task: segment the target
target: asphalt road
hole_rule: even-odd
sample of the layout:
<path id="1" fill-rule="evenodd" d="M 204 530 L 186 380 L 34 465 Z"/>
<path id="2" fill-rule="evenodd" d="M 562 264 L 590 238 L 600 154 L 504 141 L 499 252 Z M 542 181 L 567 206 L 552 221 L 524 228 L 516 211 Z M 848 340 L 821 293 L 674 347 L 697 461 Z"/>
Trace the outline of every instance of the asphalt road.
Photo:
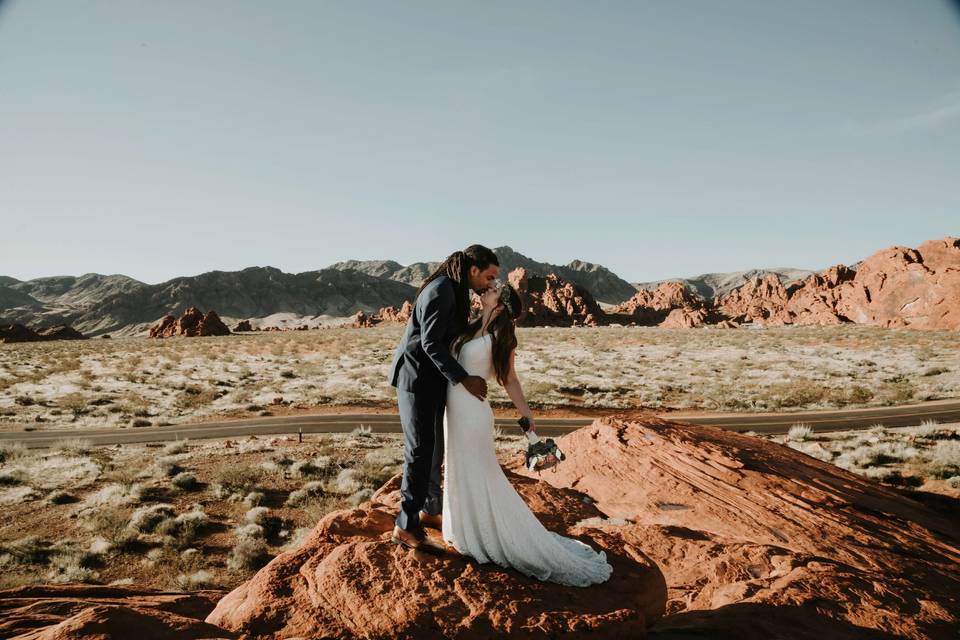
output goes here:
<path id="1" fill-rule="evenodd" d="M 181 439 L 208 439 L 235 438 L 253 435 L 336 433 L 348 432 L 360 425 L 367 425 L 376 433 L 400 433 L 399 416 L 388 414 L 349 414 L 279 416 L 200 423 L 137 428 L 83 429 L 24 432 L 0 432 L 0 441 L 19 441 L 31 448 L 43 448 L 58 440 L 80 438 L 97 445 L 154 442 Z M 868 428 L 879 423 L 889 427 L 918 425 L 924 420 L 934 420 L 940 423 L 960 422 L 960 400 L 946 400 L 892 407 L 783 413 L 678 413 L 660 414 L 665 418 L 678 421 L 713 425 L 733 431 L 750 431 L 766 434 L 786 433 L 790 426 L 799 422 L 809 424 L 817 432 L 825 432 Z M 562 435 L 592 422 L 591 418 L 571 419 L 542 419 L 538 420 L 538 434 L 549 436 Z M 520 433 L 514 420 L 497 418 L 496 423 L 509 433 Z"/>

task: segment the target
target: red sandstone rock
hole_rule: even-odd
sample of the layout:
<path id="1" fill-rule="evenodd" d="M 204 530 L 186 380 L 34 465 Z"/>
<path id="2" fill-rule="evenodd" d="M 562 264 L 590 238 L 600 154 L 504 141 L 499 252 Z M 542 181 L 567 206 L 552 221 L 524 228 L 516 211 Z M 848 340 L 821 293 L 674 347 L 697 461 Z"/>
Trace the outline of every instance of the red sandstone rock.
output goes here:
<path id="1" fill-rule="evenodd" d="M 368 316 L 362 309 L 357 311 L 351 324 L 355 328 L 364 328 L 371 327 L 383 324 L 406 324 L 410 318 L 413 312 L 413 306 L 410 301 L 406 301 L 399 307 L 390 306 L 381 308 L 380 310 Z"/>
<path id="2" fill-rule="evenodd" d="M 646 627 L 662 614 L 666 593 L 660 572 L 648 562 L 639 548 L 623 545 L 616 528 L 577 524 L 601 514 L 574 491 L 508 474 L 528 503 L 550 529 L 572 535 L 605 550 L 614 569 L 610 581 L 581 590 L 543 582 L 491 564 L 482 565 L 454 553 L 439 557 L 408 550 L 388 541 L 399 500 L 399 475 L 358 508 L 329 514 L 317 524 L 301 549 L 278 556 L 252 578 L 225 597 L 207 619 L 211 624 L 260 637 L 413 638 L 572 637 L 606 637 L 643 638 Z"/>
<path id="3" fill-rule="evenodd" d="M 235 332 L 250 332 L 254 330 L 249 320 L 243 320 L 238 322 L 235 326 L 232 331 Z"/>
<path id="4" fill-rule="evenodd" d="M 178 336 L 193 337 L 223 335 L 230 335 L 230 330 L 222 321 L 216 312 L 211 310 L 204 316 L 200 310 L 195 307 L 189 307 L 180 318 L 176 319 L 170 315 L 165 316 L 149 329 L 149 338 L 160 338 Z"/>
<path id="5" fill-rule="evenodd" d="M 544 277 L 531 275 L 522 267 L 518 267 L 508 275 L 508 281 L 519 294 L 525 311 L 518 321 L 518 326 L 568 326 L 592 324 L 599 324 L 606 316 L 589 291 L 578 285 L 565 281 L 555 274 L 550 274 Z"/>
<path id="6" fill-rule="evenodd" d="M 691 328 L 704 326 L 708 318 L 708 312 L 703 309 L 692 309 L 684 307 L 673 309 L 659 325 L 665 328 Z"/>
<path id="7" fill-rule="evenodd" d="M 664 322 L 674 310 L 684 309 L 688 312 L 679 314 L 666 326 L 675 326 L 676 322 L 684 323 L 679 318 L 698 315 L 693 312 L 705 307 L 704 301 L 680 282 L 663 282 L 655 290 L 640 290 L 630 299 L 611 310 L 611 315 L 617 316 L 622 323 L 635 323 L 641 325 L 657 325 Z M 708 317 L 704 314 L 701 324 Z"/>
<path id="8" fill-rule="evenodd" d="M 775 273 L 770 273 L 762 278 L 755 278 L 713 302 L 715 307 L 723 314 L 740 322 L 751 322 L 756 324 L 777 326 L 791 323 L 792 319 L 786 308 L 788 296 L 786 290 Z"/>
<path id="9" fill-rule="evenodd" d="M 904 247 L 892 247 L 875 253 L 861 263 L 853 280 L 843 284 L 837 308 L 838 312 L 854 322 L 887 327 L 906 327 L 918 329 L 960 329 L 960 237 L 947 237 L 942 239 L 924 242 L 916 250 Z"/>
<path id="10" fill-rule="evenodd" d="M 557 444 L 567 453 L 567 460 L 538 478 L 560 488 L 573 486 L 591 497 L 606 516 L 624 519 L 621 527 L 610 527 L 623 542 L 652 558 L 665 574 L 669 588 L 668 615 L 656 624 L 655 630 L 695 629 L 715 637 L 750 638 L 792 637 L 790 630 L 800 623 L 808 637 L 833 638 L 903 637 L 908 638 L 950 638 L 960 622 L 960 546 L 955 521 L 900 493 L 770 441 L 717 429 L 650 418 L 641 422 L 599 420 L 562 438 Z M 508 467 L 529 476 L 519 461 Z"/>
<path id="11" fill-rule="evenodd" d="M 129 638 L 144 640 L 175 638 L 202 639 L 237 638 L 232 632 L 217 628 L 203 621 L 224 592 L 202 591 L 190 593 L 161 592 L 135 588 L 80 584 L 65 584 L 22 587 L 0 591 L 0 637 L 21 640 L 51 640 L 96 639 L 125 640 Z"/>

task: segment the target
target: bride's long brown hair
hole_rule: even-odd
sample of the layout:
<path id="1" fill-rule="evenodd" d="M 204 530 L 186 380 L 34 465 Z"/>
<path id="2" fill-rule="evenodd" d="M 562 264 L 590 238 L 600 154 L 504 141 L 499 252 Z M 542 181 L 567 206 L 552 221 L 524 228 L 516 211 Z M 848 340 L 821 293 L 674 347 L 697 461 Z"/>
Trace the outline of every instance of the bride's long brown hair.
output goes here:
<path id="1" fill-rule="evenodd" d="M 492 359 L 497 381 L 504 386 L 510 371 L 510 354 L 518 344 L 515 333 L 515 322 L 523 313 L 522 301 L 517 291 L 509 284 L 504 285 L 509 291 L 510 309 L 505 307 L 490 323 L 487 327 L 487 332 L 493 334 Z M 481 326 L 483 320 L 482 315 L 468 323 L 466 330 L 452 342 L 451 351 L 457 355 L 465 343 L 473 338 Z M 501 301 L 499 305 L 504 306 Z"/>

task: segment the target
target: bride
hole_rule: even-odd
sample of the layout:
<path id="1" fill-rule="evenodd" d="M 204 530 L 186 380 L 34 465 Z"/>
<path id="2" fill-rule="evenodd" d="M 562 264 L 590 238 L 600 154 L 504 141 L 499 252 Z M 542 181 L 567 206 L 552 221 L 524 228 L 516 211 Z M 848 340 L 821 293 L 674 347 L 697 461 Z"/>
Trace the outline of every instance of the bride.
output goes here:
<path id="1" fill-rule="evenodd" d="M 507 479 L 496 458 L 494 442 L 494 416 L 488 401 L 479 399 L 458 385 L 449 384 L 444 421 L 445 468 L 441 526 L 443 539 L 460 553 L 472 557 L 481 563 L 492 562 L 503 567 L 511 567 L 530 577 L 571 586 L 585 586 L 606 581 L 613 571 L 604 551 L 596 552 L 588 545 L 548 530 L 542 525 Z M 509 284 L 499 288 L 491 287 L 481 296 L 482 316 L 469 325 L 467 332 L 453 343 L 451 351 L 468 373 L 488 379 L 494 376 L 504 388 L 518 411 L 531 421 L 527 437 L 537 443 L 532 416 L 514 368 L 516 341 L 514 324 L 521 311 L 521 299 Z"/>

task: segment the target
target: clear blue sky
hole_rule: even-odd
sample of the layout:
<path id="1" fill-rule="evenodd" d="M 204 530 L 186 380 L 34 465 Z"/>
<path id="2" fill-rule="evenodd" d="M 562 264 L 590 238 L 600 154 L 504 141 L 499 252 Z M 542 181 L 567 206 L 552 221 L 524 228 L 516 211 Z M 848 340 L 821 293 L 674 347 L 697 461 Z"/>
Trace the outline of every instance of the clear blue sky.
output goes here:
<path id="1" fill-rule="evenodd" d="M 269 264 L 296 273 L 348 258 L 439 259 L 471 242 L 510 246 L 536 259 L 560 263 L 576 258 L 602 263 L 632 281 L 771 266 L 819 268 L 860 259 L 879 248 L 960 233 L 960 12 L 946 0 L 618 2 L 586 1 L 426 2 L 7 0 L 0 9 L 0 274 L 23 279 L 57 274 L 124 273 L 150 283 L 203 271 Z"/>

